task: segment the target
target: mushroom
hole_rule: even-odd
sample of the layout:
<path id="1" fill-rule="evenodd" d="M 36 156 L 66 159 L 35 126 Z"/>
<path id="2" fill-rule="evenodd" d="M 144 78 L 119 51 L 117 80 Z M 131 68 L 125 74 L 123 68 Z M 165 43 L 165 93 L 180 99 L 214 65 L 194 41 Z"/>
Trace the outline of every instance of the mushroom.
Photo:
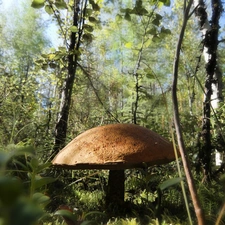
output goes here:
<path id="1" fill-rule="evenodd" d="M 125 174 L 123 170 L 133 168 L 145 168 L 149 166 L 169 163 L 175 159 L 173 145 L 158 134 L 148 129 L 138 125 L 132 124 L 111 124 L 97 127 L 90 129 L 79 135 L 61 150 L 55 157 L 52 162 L 54 166 L 71 169 L 105 169 L 109 170 L 108 187 L 106 193 L 106 207 L 112 205 L 119 207 L 123 205 L 124 201 L 124 188 Z"/>

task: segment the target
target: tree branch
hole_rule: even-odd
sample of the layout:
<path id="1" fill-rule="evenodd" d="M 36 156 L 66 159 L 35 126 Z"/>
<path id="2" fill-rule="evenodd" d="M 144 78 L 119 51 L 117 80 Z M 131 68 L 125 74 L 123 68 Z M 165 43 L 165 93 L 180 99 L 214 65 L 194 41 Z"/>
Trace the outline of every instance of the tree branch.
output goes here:
<path id="1" fill-rule="evenodd" d="M 190 0 L 186 8 L 184 13 L 183 22 L 178 41 L 176 49 L 175 58 L 173 68 L 173 77 L 172 96 L 173 104 L 174 116 L 174 120 L 176 133 L 181 157 L 187 181 L 193 204 L 198 223 L 198 225 L 205 225 L 205 220 L 203 211 L 199 200 L 194 182 L 194 181 L 190 167 L 190 165 L 187 154 L 182 134 L 180 122 L 178 104 L 177 93 L 177 89 L 178 71 L 180 55 L 181 47 L 184 36 L 185 31 L 189 15 L 189 13 L 192 3 L 192 1 Z"/>

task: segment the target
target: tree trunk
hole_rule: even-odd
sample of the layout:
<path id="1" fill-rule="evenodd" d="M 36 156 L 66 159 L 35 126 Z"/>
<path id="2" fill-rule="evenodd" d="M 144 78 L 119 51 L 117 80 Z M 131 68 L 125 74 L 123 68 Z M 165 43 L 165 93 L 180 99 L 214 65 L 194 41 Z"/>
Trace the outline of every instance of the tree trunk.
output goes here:
<path id="1" fill-rule="evenodd" d="M 73 50 L 78 50 L 80 45 L 80 40 L 82 32 L 82 30 L 77 31 L 79 32 L 71 32 L 68 59 L 68 72 L 63 84 L 61 95 L 61 99 L 60 108 L 58 116 L 58 118 L 55 129 L 55 141 L 54 145 L 53 152 L 51 156 L 52 159 L 65 144 L 67 132 L 68 121 L 73 87 L 74 82 L 77 68 L 77 62 L 78 58 L 77 54 L 72 54 Z M 78 26 L 79 24 L 81 19 L 79 18 L 80 8 L 80 2 L 78 1 L 74 1 L 73 18 L 73 26 L 79 27 Z"/>
<path id="2" fill-rule="evenodd" d="M 211 132 L 211 107 L 215 111 L 218 107 L 218 103 L 222 98 L 222 75 L 217 64 L 217 51 L 218 41 L 219 21 L 222 10 L 221 0 L 212 0 L 212 17 L 210 22 L 208 21 L 208 17 L 207 13 L 205 9 L 205 3 L 201 0 L 195 0 L 194 4 L 196 8 L 196 17 L 198 18 L 200 29 L 204 37 L 203 45 L 203 52 L 205 60 L 206 66 L 206 72 L 205 87 L 203 107 L 203 116 L 201 138 L 201 142 L 199 152 L 199 157 L 200 163 L 203 168 L 204 176 L 204 180 L 210 180 L 211 174 L 211 157 L 212 153 Z"/>

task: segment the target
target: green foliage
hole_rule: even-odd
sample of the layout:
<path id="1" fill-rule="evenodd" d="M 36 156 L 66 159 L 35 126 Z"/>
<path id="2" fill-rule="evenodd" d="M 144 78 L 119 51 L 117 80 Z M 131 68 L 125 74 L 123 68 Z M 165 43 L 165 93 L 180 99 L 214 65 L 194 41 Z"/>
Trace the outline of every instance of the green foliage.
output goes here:
<path id="1" fill-rule="evenodd" d="M 45 3 L 45 0 L 33 0 L 31 5 L 33 8 L 37 8 L 38 9 L 43 7 Z"/>
<path id="2" fill-rule="evenodd" d="M 42 179 L 37 186 L 37 180 L 35 179 L 37 176 L 41 177 L 40 173 L 43 173 L 49 166 L 49 164 L 45 164 L 41 165 L 35 157 L 33 148 L 29 147 L 14 146 L 10 145 L 6 150 L 1 150 L 1 160 L 0 165 L 1 169 L 0 178 L 0 218 L 1 224 L 6 225 L 24 225 L 22 224 L 32 225 L 39 221 L 46 216 L 45 206 L 49 203 L 50 200 L 48 196 L 41 192 L 45 190 L 46 185 L 51 182 L 54 182 L 55 179 L 44 177 Z M 21 170 L 17 169 L 13 169 L 10 162 L 13 162 L 19 166 L 21 166 Z M 22 180 L 22 177 L 20 177 L 20 173 L 27 174 L 27 180 Z M 25 155 L 26 159 L 24 163 L 20 160 Z M 35 160 L 38 163 L 34 163 Z M 18 160 L 14 160 L 18 158 Z"/>

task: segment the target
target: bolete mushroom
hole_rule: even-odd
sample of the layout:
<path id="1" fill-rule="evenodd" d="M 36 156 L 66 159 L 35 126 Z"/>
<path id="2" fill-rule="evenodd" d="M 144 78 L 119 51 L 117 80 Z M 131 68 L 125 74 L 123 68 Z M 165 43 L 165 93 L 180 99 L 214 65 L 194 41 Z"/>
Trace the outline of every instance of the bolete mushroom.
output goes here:
<path id="1" fill-rule="evenodd" d="M 132 168 L 145 168 L 148 166 L 169 163 L 175 159 L 173 145 L 158 134 L 148 129 L 138 125 L 132 124 L 111 124 L 109 125 L 99 126 L 86 131 L 75 138 L 58 153 L 51 163 L 55 166 L 71 169 L 105 169 L 109 170 L 108 187 L 106 194 L 106 206 L 113 204 L 120 206 L 124 203 L 124 183 L 125 179 L 124 170 Z"/>

